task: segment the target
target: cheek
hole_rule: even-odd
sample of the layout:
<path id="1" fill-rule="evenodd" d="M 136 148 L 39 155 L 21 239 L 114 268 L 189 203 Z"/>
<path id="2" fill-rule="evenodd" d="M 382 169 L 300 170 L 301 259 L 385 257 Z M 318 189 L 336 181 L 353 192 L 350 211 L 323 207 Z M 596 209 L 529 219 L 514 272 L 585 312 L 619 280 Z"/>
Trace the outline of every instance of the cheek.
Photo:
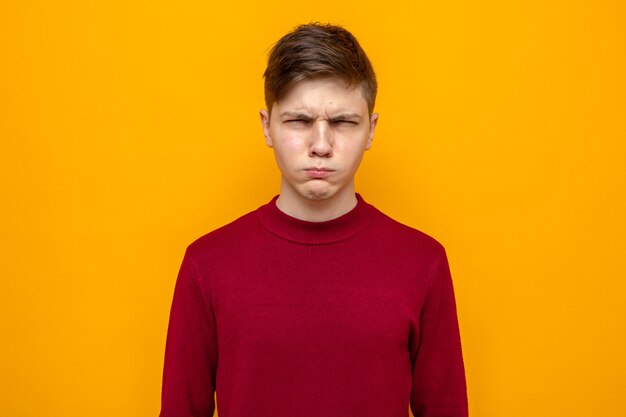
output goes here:
<path id="1" fill-rule="evenodd" d="M 294 155 L 303 151 L 305 147 L 305 141 L 302 136 L 292 132 L 288 133 L 284 133 L 273 136 L 274 147 L 276 151 L 283 155 Z"/>
<path id="2" fill-rule="evenodd" d="M 279 163 L 283 166 L 292 166 L 297 164 L 297 161 L 301 159 L 307 152 L 305 148 L 304 141 L 296 135 L 292 134 L 290 135 L 283 135 L 273 138 L 274 151 Z"/>
<path id="3" fill-rule="evenodd" d="M 345 136 L 340 139 L 342 140 L 337 140 L 334 146 L 334 149 L 337 155 L 342 155 L 342 158 L 347 162 L 360 159 L 365 150 L 368 138 L 368 136 L 364 134 L 355 135 Z"/>
<path id="4" fill-rule="evenodd" d="M 346 172 L 353 174 L 358 168 L 361 162 L 364 155 L 364 150 L 351 149 L 350 151 L 345 153 L 343 158 L 343 162 Z"/>

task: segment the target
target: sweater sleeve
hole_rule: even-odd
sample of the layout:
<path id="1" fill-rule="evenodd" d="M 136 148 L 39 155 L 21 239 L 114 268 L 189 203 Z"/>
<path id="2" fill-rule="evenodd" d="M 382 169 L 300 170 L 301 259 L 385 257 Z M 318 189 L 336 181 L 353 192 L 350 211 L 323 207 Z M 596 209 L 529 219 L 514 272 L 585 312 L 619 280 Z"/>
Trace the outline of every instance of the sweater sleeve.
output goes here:
<path id="1" fill-rule="evenodd" d="M 217 345 L 215 321 L 211 306 L 207 301 L 200 288 L 192 260 L 187 249 L 178 274 L 171 307 L 166 343 L 162 387 L 162 396 L 160 417 L 213 417 L 215 406 L 214 397 L 217 362 Z"/>
<path id="2" fill-rule="evenodd" d="M 468 417 L 468 408 L 464 367 L 453 286 L 447 258 L 444 250 L 433 273 L 431 284 L 420 314 L 419 329 L 412 342 L 411 356 L 413 368 L 412 390 L 410 400 L 411 411 L 415 417 Z"/>

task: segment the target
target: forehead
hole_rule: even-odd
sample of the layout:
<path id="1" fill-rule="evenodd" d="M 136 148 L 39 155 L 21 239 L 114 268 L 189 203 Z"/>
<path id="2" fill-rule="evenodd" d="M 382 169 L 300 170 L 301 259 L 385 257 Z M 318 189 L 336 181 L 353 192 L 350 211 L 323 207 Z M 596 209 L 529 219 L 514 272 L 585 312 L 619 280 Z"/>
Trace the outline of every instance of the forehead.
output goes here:
<path id="1" fill-rule="evenodd" d="M 290 87 L 281 99 L 273 104 L 281 109 L 302 110 L 350 110 L 356 112 L 368 111 L 368 108 L 362 85 L 350 86 L 345 81 L 338 78 L 325 78 L 321 79 L 305 80 L 297 83 Z"/>

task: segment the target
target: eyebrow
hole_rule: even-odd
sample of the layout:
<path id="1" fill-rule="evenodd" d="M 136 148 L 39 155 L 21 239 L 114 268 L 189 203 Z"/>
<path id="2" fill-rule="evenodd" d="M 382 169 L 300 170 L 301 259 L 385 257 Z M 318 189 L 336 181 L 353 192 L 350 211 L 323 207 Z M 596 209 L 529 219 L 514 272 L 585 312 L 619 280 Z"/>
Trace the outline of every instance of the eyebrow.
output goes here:
<path id="1" fill-rule="evenodd" d="M 313 118 L 309 115 L 305 113 L 301 112 L 286 111 L 280 114 L 281 117 L 289 117 L 307 119 L 311 119 Z"/>
<path id="2" fill-rule="evenodd" d="M 360 121 L 361 117 L 359 114 L 355 113 L 341 113 L 332 117 L 330 120 L 353 120 Z"/>

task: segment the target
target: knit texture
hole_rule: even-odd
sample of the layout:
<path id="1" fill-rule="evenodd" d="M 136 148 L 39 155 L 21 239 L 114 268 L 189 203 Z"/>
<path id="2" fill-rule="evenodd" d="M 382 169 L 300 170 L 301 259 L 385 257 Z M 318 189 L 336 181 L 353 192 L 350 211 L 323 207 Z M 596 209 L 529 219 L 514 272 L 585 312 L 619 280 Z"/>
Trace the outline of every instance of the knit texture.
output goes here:
<path id="1" fill-rule="evenodd" d="M 325 222 L 308 222 L 291 217 L 276 208 L 277 195 L 270 202 L 228 224 L 197 239 L 188 246 L 177 278 L 170 314 L 163 375 L 161 417 L 212 417 L 217 404 L 219 417 L 407 417 L 410 409 L 416 417 L 467 417 L 467 400 L 464 369 L 453 287 L 444 246 L 422 232 L 399 223 L 379 211 L 357 194 L 357 206 L 341 217 Z"/>

